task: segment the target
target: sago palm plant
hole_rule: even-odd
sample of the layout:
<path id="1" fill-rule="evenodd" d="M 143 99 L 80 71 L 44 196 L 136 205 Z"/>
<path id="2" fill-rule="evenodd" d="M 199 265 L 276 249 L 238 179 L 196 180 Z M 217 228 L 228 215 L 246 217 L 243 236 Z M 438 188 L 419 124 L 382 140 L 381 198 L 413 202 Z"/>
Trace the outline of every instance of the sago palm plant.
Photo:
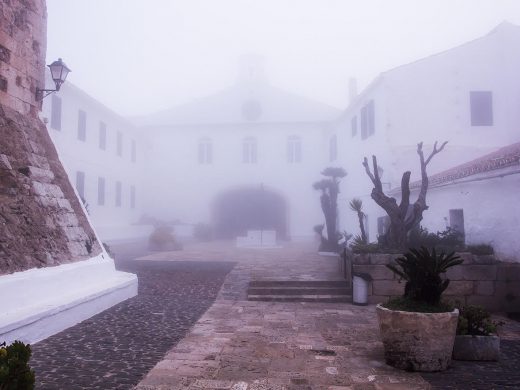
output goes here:
<path id="1" fill-rule="evenodd" d="M 449 284 L 450 280 L 441 278 L 441 274 L 446 273 L 448 268 L 461 264 L 463 260 L 453 252 L 448 254 L 441 252 L 439 255 L 433 247 L 430 252 L 425 246 L 418 249 L 411 249 L 402 257 L 395 259 L 396 264 L 388 264 L 387 267 L 400 277 L 406 281 L 404 297 L 419 303 L 423 303 L 434 306 L 439 305 L 442 293 L 445 291 Z"/>

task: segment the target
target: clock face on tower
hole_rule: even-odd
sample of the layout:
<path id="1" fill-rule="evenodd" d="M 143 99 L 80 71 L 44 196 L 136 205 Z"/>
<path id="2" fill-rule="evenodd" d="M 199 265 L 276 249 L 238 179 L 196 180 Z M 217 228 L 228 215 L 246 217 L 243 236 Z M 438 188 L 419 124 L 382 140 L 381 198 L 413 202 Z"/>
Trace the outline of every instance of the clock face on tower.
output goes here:
<path id="1" fill-rule="evenodd" d="M 262 108 L 260 103 L 256 100 L 248 100 L 243 103 L 242 108 L 242 115 L 245 119 L 249 121 L 253 121 L 259 119 L 262 113 Z"/>

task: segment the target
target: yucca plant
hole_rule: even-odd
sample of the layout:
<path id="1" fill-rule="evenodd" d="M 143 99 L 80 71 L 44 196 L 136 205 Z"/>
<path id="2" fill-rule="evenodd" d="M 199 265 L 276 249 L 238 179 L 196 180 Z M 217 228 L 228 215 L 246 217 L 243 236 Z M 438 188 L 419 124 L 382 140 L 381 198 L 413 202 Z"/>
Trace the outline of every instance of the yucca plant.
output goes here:
<path id="1" fill-rule="evenodd" d="M 362 204 L 363 206 L 362 200 L 358 198 L 353 198 L 349 203 L 351 210 L 357 213 L 360 229 L 361 234 L 361 238 L 364 244 L 368 244 L 367 236 L 365 230 L 364 222 L 365 214 L 362 209 Z"/>
<path id="2" fill-rule="evenodd" d="M 448 268 L 461 264 L 463 260 L 453 252 L 446 254 L 442 252 L 438 255 L 434 247 L 429 251 L 425 246 L 418 249 L 411 249 L 402 257 L 398 258 L 394 261 L 398 264 L 388 264 L 387 267 L 400 277 L 406 281 L 404 297 L 414 302 L 436 306 L 440 304 L 441 294 L 445 291 L 449 284 L 450 280 L 441 278 L 441 274 L 445 273 Z"/>

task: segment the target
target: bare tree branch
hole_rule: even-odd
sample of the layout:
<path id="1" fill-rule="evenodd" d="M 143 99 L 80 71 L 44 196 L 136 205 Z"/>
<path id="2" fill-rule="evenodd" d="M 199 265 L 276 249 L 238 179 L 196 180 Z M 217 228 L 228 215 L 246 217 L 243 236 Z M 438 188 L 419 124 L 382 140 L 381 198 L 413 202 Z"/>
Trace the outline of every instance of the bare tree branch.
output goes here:
<path id="1" fill-rule="evenodd" d="M 406 215 L 410 202 L 410 191 L 409 184 L 411 172 L 407 171 L 403 173 L 403 174 L 401 182 L 401 190 L 402 196 L 400 206 L 399 206 L 401 214 L 404 218 Z"/>
<path id="2" fill-rule="evenodd" d="M 375 186 L 376 184 L 375 178 L 370 170 L 368 163 L 368 159 L 365 157 L 364 156 L 364 160 L 362 164 L 365 168 L 367 174 L 373 183 Z"/>
<path id="3" fill-rule="evenodd" d="M 417 199 L 410 211 L 410 170 L 404 173 L 401 180 L 401 202 L 398 206 L 395 198 L 387 196 L 383 191 L 382 184 L 378 169 L 376 156 L 372 156 L 373 173 L 371 170 L 367 158 L 364 158 L 363 165 L 374 186 L 371 195 L 372 199 L 381 207 L 385 210 L 390 219 L 390 228 L 387 232 L 384 238 L 386 242 L 401 248 L 405 247 L 407 239 L 407 233 L 421 221 L 423 212 L 428 209 L 426 202 L 426 198 L 429 182 L 426 168 L 435 155 L 439 153 L 443 150 L 447 143 L 446 140 L 439 148 L 437 142 L 434 143 L 433 149 L 425 161 L 423 149 L 423 142 L 417 143 L 417 151 L 420 160 L 421 176 L 421 185 Z"/>
<path id="4" fill-rule="evenodd" d="M 373 172 L 376 182 L 376 189 L 377 187 L 378 191 L 383 192 L 382 187 L 381 179 L 380 179 L 378 166 L 377 161 L 377 159 L 375 155 L 373 155 L 372 158 L 373 168 Z"/>
<path id="5" fill-rule="evenodd" d="M 434 146 L 433 150 L 429 156 L 426 160 L 425 165 L 428 165 L 431 160 L 433 157 L 435 155 L 441 152 L 444 148 L 448 141 L 443 142 L 440 148 L 438 150 L 437 147 L 437 140 L 434 144 Z"/>

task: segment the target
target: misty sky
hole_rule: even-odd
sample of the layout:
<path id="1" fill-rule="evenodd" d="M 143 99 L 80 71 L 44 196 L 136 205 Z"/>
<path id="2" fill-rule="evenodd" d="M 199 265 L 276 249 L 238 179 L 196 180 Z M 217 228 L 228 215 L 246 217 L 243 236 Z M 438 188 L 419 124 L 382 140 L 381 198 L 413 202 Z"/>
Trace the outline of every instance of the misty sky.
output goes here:
<path id="1" fill-rule="evenodd" d="M 182 103 L 229 86 L 237 77 L 237 60 L 243 52 L 263 55 L 271 83 L 297 93 L 343 108 L 348 102 L 347 86 L 349 77 L 357 77 L 361 89 L 382 71 L 452 47 L 487 33 L 503 20 L 520 25 L 520 0 L 356 0 L 182 0 L 48 0 L 48 64 L 60 56 L 72 70 L 69 80 L 114 110 L 124 115 L 146 114 Z"/>

